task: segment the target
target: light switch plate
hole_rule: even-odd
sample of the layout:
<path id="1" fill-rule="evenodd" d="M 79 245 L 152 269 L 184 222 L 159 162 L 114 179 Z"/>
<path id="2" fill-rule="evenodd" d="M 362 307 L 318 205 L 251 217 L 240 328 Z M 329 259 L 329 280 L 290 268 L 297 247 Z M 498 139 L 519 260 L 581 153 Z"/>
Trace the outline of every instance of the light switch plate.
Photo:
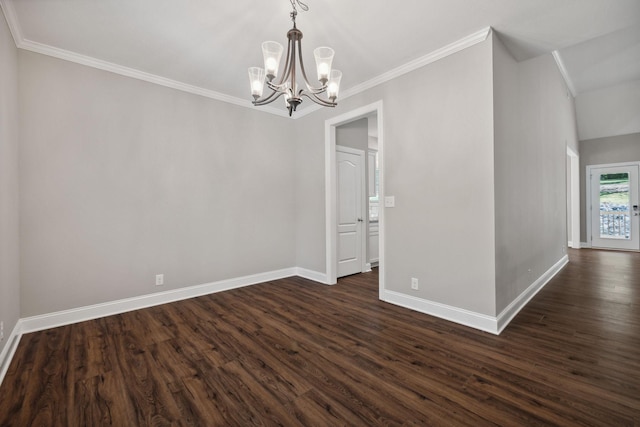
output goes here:
<path id="1" fill-rule="evenodd" d="M 394 207 L 395 207 L 395 197 L 393 196 L 386 196 L 384 199 L 384 206 L 389 208 Z"/>

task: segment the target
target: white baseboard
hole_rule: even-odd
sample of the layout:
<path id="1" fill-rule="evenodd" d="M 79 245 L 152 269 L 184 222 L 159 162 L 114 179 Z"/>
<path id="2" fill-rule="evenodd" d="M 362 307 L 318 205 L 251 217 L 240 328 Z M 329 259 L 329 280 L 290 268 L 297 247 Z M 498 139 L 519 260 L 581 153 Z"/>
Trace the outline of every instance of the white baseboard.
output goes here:
<path id="1" fill-rule="evenodd" d="M 560 260 L 549 269 L 532 284 L 502 311 L 497 317 L 497 334 L 500 334 L 511 321 L 542 288 L 568 263 L 568 255 L 564 255 Z"/>
<path id="2" fill-rule="evenodd" d="M 14 329 L 8 339 L 8 343 L 0 354 L 0 386 L 16 350 L 22 334 L 48 329 L 140 309 L 238 288 L 293 276 L 300 276 L 307 279 L 326 284 L 328 282 L 326 274 L 296 267 L 262 273 L 161 292 L 61 311 L 19 319 Z"/>
<path id="3" fill-rule="evenodd" d="M 296 268 L 289 268 L 280 270 L 235 278 L 145 295 L 67 310 L 24 318 L 22 320 L 22 332 L 27 333 L 57 327 L 144 308 L 210 294 L 292 276 L 296 275 Z"/>
<path id="4" fill-rule="evenodd" d="M 317 282 L 325 284 L 329 284 L 329 282 L 326 273 L 322 273 L 299 267 L 295 267 L 295 275 Z"/>
<path id="5" fill-rule="evenodd" d="M 18 346 L 18 344 L 22 335 L 22 321 L 19 319 L 11 333 L 7 338 L 7 343 L 0 354 L 0 386 L 7 372 L 12 359 Z"/>
<path id="6" fill-rule="evenodd" d="M 581 248 L 591 248 L 591 245 L 586 242 L 581 242 L 580 245 Z"/>
<path id="7" fill-rule="evenodd" d="M 470 311 L 440 303 L 419 298 L 388 290 L 384 290 L 382 300 L 397 305 L 477 329 L 494 334 L 499 335 L 510 322 L 518 313 L 568 262 L 568 258 L 566 254 L 522 293 L 506 308 L 496 317 Z"/>
<path id="8" fill-rule="evenodd" d="M 467 326 L 484 331 L 497 334 L 497 321 L 495 317 L 482 314 L 443 304 L 407 295 L 394 291 L 384 290 L 382 299 L 387 302 L 406 308 Z"/>
<path id="9" fill-rule="evenodd" d="M 0 355 L 0 383 L 1 385 L 17 347 L 22 334 L 57 327 L 121 313 L 210 294 L 293 276 L 295 275 L 321 283 L 328 284 L 327 274 L 298 267 L 289 268 L 183 288 L 67 310 L 19 319 L 9 337 L 8 341 Z M 381 299 L 387 302 L 498 335 L 535 294 L 568 263 L 568 256 L 565 255 L 496 317 L 490 316 L 387 290 L 381 291 Z"/>

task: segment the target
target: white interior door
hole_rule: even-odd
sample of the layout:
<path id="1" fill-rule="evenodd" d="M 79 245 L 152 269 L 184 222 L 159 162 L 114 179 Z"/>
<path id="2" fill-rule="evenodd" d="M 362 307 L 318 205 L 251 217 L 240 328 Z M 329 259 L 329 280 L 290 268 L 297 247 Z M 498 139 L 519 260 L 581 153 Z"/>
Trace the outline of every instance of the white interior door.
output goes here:
<path id="1" fill-rule="evenodd" d="M 591 231 L 592 247 L 614 249 L 640 250 L 640 212 L 638 188 L 639 165 L 626 165 L 590 168 L 591 222 Z"/>
<path id="2" fill-rule="evenodd" d="M 365 226 L 364 215 L 364 169 L 365 155 L 364 151 L 353 149 L 346 147 L 336 146 L 337 202 L 337 277 L 364 272 L 365 239 L 364 230 Z"/>

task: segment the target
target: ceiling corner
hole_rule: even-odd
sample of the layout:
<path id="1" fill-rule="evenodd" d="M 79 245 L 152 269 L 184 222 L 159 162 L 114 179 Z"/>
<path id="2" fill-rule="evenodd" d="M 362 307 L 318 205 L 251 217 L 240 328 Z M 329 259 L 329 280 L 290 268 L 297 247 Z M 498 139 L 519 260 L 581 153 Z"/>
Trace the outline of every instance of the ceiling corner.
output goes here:
<path id="1" fill-rule="evenodd" d="M 21 48 L 23 44 L 23 39 L 22 32 L 15 10 L 11 1 L 5 0 L 0 0 L 0 7 L 3 12 L 16 46 L 16 47 Z"/>

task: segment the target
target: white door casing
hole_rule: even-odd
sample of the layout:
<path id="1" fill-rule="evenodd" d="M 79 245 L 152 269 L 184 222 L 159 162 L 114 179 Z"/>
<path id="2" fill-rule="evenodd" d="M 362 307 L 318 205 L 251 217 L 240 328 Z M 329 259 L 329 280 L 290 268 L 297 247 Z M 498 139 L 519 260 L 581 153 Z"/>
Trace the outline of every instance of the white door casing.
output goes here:
<path id="1" fill-rule="evenodd" d="M 337 237 L 337 253 L 338 257 L 337 270 L 337 278 L 365 271 L 365 256 L 366 252 L 365 231 L 365 219 L 364 180 L 365 176 L 364 169 L 365 155 L 364 151 L 336 145 L 336 153 Z"/>
<path id="2" fill-rule="evenodd" d="M 378 154 L 379 176 L 379 196 L 382 201 L 385 193 L 384 164 L 384 116 L 383 101 L 379 100 L 371 104 L 365 105 L 325 121 L 325 212 L 325 240 L 326 284 L 333 285 L 337 284 L 337 247 L 336 218 L 337 212 L 336 187 L 336 128 L 341 125 L 349 123 L 355 120 L 373 115 L 377 116 Z M 385 292 L 385 213 L 382 207 L 379 211 L 379 281 L 378 285 L 379 297 L 382 300 Z"/>
<path id="3" fill-rule="evenodd" d="M 640 250 L 640 216 L 639 173 L 640 167 L 638 163 L 630 163 L 626 164 L 604 165 L 587 166 L 588 197 L 587 212 L 588 217 L 587 224 L 591 246 L 597 248 L 631 250 Z M 608 181 L 604 178 L 613 175 L 627 177 L 628 182 L 617 180 Z M 628 192 L 628 196 L 622 196 Z"/>
<path id="4" fill-rule="evenodd" d="M 571 222 L 571 229 L 568 233 L 573 248 L 581 248 L 580 231 L 581 226 L 580 223 L 581 220 L 580 215 L 580 175 L 579 156 L 571 148 L 567 147 L 567 154 L 570 159 L 570 181 L 569 185 L 570 189 Z"/>

